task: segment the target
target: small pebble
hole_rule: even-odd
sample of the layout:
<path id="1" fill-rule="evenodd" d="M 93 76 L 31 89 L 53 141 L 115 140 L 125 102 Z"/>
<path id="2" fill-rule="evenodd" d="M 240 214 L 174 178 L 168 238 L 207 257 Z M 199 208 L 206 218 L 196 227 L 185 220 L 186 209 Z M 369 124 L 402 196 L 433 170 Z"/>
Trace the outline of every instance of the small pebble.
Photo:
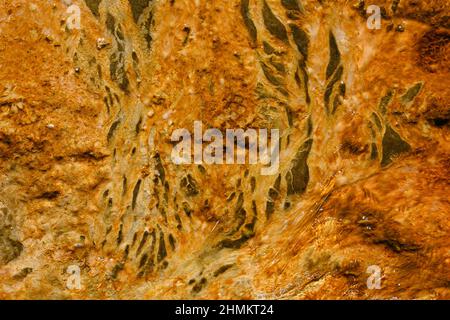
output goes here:
<path id="1" fill-rule="evenodd" d="M 172 112 L 173 111 L 168 111 L 163 115 L 163 119 L 166 120 L 168 120 L 169 119 Z"/>
<path id="2" fill-rule="evenodd" d="M 55 128 L 55 125 L 53 124 L 49 124 L 48 123 L 47 128 L 51 129 Z"/>
<path id="3" fill-rule="evenodd" d="M 405 31 L 405 27 L 401 24 L 397 25 L 397 26 L 395 30 L 397 31 L 395 32 L 403 32 Z"/>
<path id="4" fill-rule="evenodd" d="M 109 45 L 109 43 L 104 39 L 106 38 L 98 38 L 97 41 L 97 49 L 100 50 Z"/>

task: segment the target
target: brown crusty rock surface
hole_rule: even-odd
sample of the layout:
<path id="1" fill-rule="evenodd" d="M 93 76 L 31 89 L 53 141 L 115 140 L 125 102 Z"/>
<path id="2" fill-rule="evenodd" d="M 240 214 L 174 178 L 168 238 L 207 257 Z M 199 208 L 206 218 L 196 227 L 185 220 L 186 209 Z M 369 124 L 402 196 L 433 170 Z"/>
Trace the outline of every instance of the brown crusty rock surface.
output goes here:
<path id="1" fill-rule="evenodd" d="M 370 1 L 314 0 L 5 0 L 0 2 L 0 299 L 450 299 L 450 145 L 449 138 L 450 98 L 450 3 L 446 0 L 378 0 Z M 199 120 L 205 128 L 280 129 L 281 161 L 277 175 L 261 176 L 260 165 L 176 165 L 171 162 L 171 133 L 178 128 L 193 130 L 193 122 Z M 373 3 L 382 9 L 381 29 L 368 29 L 366 8 Z M 370 265 L 381 269 L 381 288 L 369 289 Z M 80 289 L 66 285 L 72 276 L 66 271 L 75 265 L 80 271 Z M 80 29 L 72 25 L 79 8 Z"/>

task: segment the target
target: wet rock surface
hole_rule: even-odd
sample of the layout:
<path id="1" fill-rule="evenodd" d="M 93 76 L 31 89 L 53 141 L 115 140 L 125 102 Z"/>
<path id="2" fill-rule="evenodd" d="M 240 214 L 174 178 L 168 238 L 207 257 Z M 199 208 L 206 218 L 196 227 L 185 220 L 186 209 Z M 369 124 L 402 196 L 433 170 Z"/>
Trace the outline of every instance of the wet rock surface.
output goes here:
<path id="1" fill-rule="evenodd" d="M 0 299 L 416 299 L 450 299 L 449 113 L 449 4 L 445 1 L 360 1 L 355 5 L 347 1 L 229 0 L 85 0 L 48 1 L 8 0 L 0 3 Z M 173 164 L 171 134 L 177 128 L 193 129 L 195 121 L 202 121 L 204 128 L 231 129 L 278 129 L 280 133 L 280 167 L 275 175 L 261 176 L 261 165 Z M 381 30 L 367 28 L 367 5 L 376 4 L 382 11 Z M 374 270 L 380 270 L 379 288 L 368 286 Z"/>

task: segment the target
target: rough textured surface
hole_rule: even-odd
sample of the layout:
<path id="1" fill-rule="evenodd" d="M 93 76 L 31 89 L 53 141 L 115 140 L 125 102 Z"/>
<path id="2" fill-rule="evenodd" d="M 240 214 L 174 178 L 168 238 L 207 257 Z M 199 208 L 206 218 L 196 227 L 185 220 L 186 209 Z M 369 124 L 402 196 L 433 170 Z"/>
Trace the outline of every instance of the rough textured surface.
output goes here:
<path id="1" fill-rule="evenodd" d="M 449 106 L 450 4 L 447 0 L 420 1 L 414 0 L 361 2 L 301 0 L 85 0 L 4 0 L 0 5 L 0 299 L 107 299 L 264 298 L 287 299 L 439 299 L 450 298 Z M 192 128 L 196 119 L 213 128 L 276 128 L 281 130 L 281 163 L 278 175 L 261 177 L 259 165 L 176 165 L 170 162 L 171 132 L 177 128 Z M 370 4 L 382 6 L 382 29 L 368 30 L 366 8 Z M 367 268 L 374 264 L 382 269 L 381 290 L 367 289 Z M 81 30 L 67 28 L 67 7 L 72 3 L 80 8 Z M 82 288 L 77 290 L 67 288 L 68 266 L 80 266 Z"/>

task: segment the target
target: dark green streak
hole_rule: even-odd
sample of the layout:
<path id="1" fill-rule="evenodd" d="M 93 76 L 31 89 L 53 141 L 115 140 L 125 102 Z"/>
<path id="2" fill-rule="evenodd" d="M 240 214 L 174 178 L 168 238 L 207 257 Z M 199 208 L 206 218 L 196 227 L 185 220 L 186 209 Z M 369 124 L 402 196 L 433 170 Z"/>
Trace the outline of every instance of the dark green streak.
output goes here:
<path id="1" fill-rule="evenodd" d="M 264 1 L 263 12 L 263 17 L 264 23 L 266 27 L 271 34 L 284 42 L 288 42 L 288 38 L 286 29 L 282 22 L 278 20 L 278 19 L 274 14 L 266 2 L 267 1 Z"/>
<path id="2" fill-rule="evenodd" d="M 249 0 L 242 0 L 241 3 L 241 15 L 243 16 L 244 22 L 246 26 L 250 36 L 253 45 L 256 45 L 257 37 L 257 30 L 255 25 L 253 21 L 251 20 L 249 12 Z"/>
<path id="3" fill-rule="evenodd" d="M 296 44 L 298 49 L 303 56 L 305 61 L 308 59 L 308 54 L 309 38 L 306 32 L 299 28 L 295 25 L 293 24 L 289 24 L 290 28 L 291 28 L 294 41 Z"/>
<path id="4" fill-rule="evenodd" d="M 384 135 L 382 143 L 383 151 L 381 166 L 385 166 L 391 163 L 393 157 L 402 153 L 407 152 L 411 149 L 410 145 L 401 138 L 401 136 L 388 125 L 386 127 L 386 131 Z"/>
<path id="5" fill-rule="evenodd" d="M 86 5 L 88 6 L 94 16 L 95 15 L 97 18 L 99 15 L 99 7 L 101 0 L 85 0 Z"/>
<path id="6" fill-rule="evenodd" d="M 308 139 L 301 147 L 298 152 L 295 158 L 292 162 L 292 167 L 288 172 L 286 176 L 287 185 L 288 189 L 287 191 L 288 195 L 296 194 L 300 194 L 304 193 L 306 189 L 309 182 L 309 168 L 307 163 L 307 159 L 311 150 L 313 141 L 312 139 Z"/>
<path id="7" fill-rule="evenodd" d="M 139 18 L 145 9 L 149 6 L 150 0 L 129 0 L 133 16 L 133 18 L 136 24 L 138 22 Z"/>
<path id="8" fill-rule="evenodd" d="M 382 98 L 381 99 L 379 106 L 380 112 L 383 114 L 385 114 L 387 110 L 387 107 L 390 103 L 393 97 L 394 93 L 392 90 L 389 90 L 386 95 Z"/>
<path id="9" fill-rule="evenodd" d="M 167 256 L 167 252 L 165 244 L 164 235 L 161 231 L 160 235 L 159 246 L 157 256 L 157 261 L 160 262 Z"/>
<path id="10" fill-rule="evenodd" d="M 267 79 L 273 84 L 277 86 L 282 85 L 281 79 L 275 76 L 271 73 L 271 69 L 265 64 L 262 62 L 261 61 L 261 65 L 264 73 Z"/>
<path id="11" fill-rule="evenodd" d="M 421 84 L 423 83 L 416 83 L 413 87 L 409 88 L 405 94 L 401 97 L 401 102 L 404 104 L 406 104 L 414 100 L 414 99 L 419 93 L 423 85 Z"/>
<path id="12" fill-rule="evenodd" d="M 337 68 L 340 63 L 340 53 L 337 45 L 336 40 L 332 32 L 330 30 L 329 37 L 330 56 L 330 60 L 326 70 L 326 79 L 329 79 Z"/>
<path id="13" fill-rule="evenodd" d="M 107 137 L 107 141 L 109 142 L 112 138 L 114 135 L 115 130 L 117 129 L 120 123 L 120 120 L 116 120 L 111 126 L 108 132 Z"/>
<path id="14" fill-rule="evenodd" d="M 140 188 L 142 181 L 140 180 L 138 180 L 137 184 L 136 184 L 134 189 L 133 192 L 132 205 L 132 209 L 134 209 L 136 205 L 136 203 Z"/>
<path id="15" fill-rule="evenodd" d="M 331 95 L 333 91 L 334 85 L 341 79 L 343 72 L 343 68 L 344 67 L 340 66 L 334 75 L 332 80 L 329 83 L 326 88 L 324 97 L 325 107 L 328 113 L 329 109 L 329 106 Z"/>
<path id="16" fill-rule="evenodd" d="M 282 0 L 281 2 L 284 7 L 288 10 L 300 11 L 300 7 L 298 2 L 296 1 L 298 0 Z"/>

